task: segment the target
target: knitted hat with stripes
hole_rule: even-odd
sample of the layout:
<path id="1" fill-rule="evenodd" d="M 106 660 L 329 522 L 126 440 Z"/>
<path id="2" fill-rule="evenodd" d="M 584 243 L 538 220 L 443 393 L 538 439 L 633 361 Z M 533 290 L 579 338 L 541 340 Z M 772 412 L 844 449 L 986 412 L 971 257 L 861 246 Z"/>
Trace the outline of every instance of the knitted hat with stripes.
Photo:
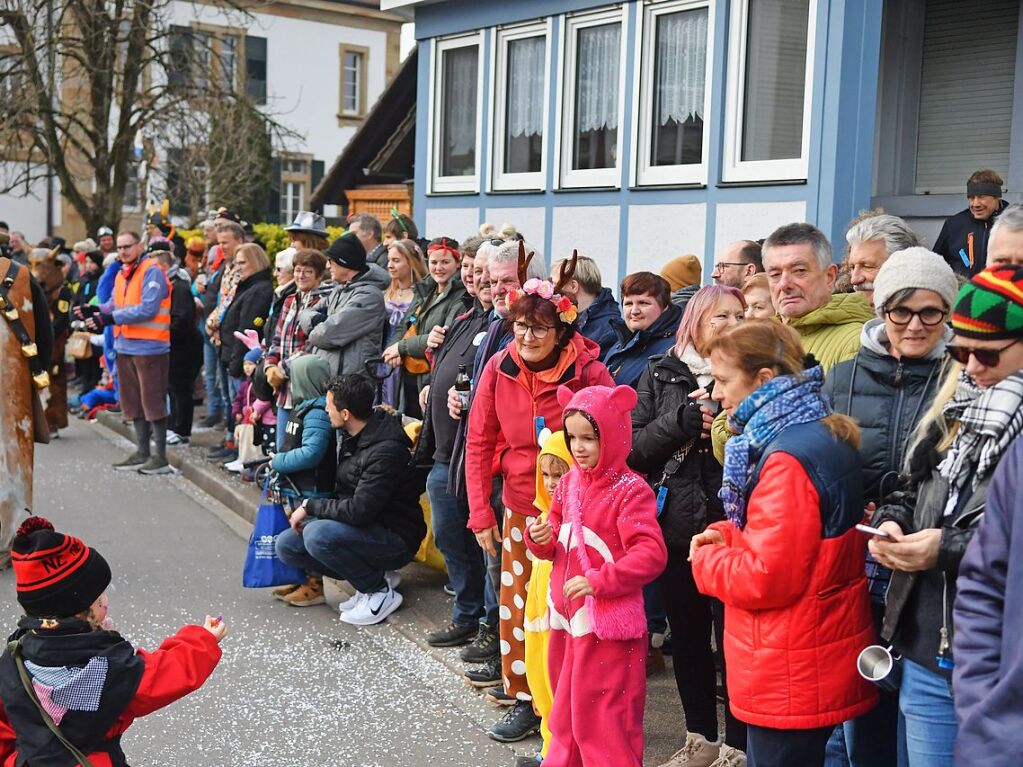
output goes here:
<path id="1" fill-rule="evenodd" d="M 16 580 L 17 599 L 29 616 L 64 618 L 86 611 L 107 588 L 111 580 L 111 571 L 106 561 L 97 551 L 86 546 L 79 538 L 56 532 L 51 522 L 42 517 L 32 516 L 22 524 L 14 537 L 11 554 Z"/>
<path id="2" fill-rule="evenodd" d="M 977 274 L 960 289 L 952 315 L 952 324 L 956 334 L 960 336 L 982 340 L 1016 339 L 1023 337 L 1023 266 L 1003 264 L 989 267 Z"/>

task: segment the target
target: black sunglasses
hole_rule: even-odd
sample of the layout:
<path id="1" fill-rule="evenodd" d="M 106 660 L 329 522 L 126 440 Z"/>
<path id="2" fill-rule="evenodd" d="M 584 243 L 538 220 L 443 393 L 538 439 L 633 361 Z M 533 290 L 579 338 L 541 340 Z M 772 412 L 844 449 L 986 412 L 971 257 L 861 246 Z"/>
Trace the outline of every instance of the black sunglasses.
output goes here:
<path id="1" fill-rule="evenodd" d="M 998 367 L 1001 354 L 1020 342 L 1015 340 L 1001 348 L 997 349 L 978 349 L 955 345 L 946 345 L 946 351 L 951 358 L 961 364 L 968 364 L 970 357 L 974 357 L 982 366 L 989 368 Z"/>

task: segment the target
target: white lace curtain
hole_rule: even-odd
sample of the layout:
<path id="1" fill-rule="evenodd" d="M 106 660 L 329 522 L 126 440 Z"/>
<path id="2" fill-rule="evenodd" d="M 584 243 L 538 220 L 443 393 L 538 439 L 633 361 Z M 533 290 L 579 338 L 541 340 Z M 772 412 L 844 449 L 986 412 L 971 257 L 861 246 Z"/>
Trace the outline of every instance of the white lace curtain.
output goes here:
<path id="1" fill-rule="evenodd" d="M 577 68 L 577 133 L 618 128 L 621 24 L 612 24 L 582 28 L 578 30 Z"/>
<path id="2" fill-rule="evenodd" d="M 657 24 L 656 69 L 658 74 L 656 84 L 656 102 L 658 106 L 658 121 L 662 126 L 673 120 L 680 125 L 690 118 L 703 119 L 705 96 L 708 9 L 698 9 L 679 13 L 660 15 Z"/>
<path id="3" fill-rule="evenodd" d="M 478 67 L 478 45 L 447 50 L 443 55 L 444 97 L 444 107 L 443 124 L 445 128 L 445 145 L 449 154 L 455 156 L 466 155 L 475 149 L 476 141 L 476 113 L 478 93 L 477 85 Z"/>
<path id="4" fill-rule="evenodd" d="M 531 37 L 509 42 L 507 62 L 508 84 L 507 119 L 510 137 L 537 136 L 543 135 L 544 89 L 546 41 L 544 37 Z"/>

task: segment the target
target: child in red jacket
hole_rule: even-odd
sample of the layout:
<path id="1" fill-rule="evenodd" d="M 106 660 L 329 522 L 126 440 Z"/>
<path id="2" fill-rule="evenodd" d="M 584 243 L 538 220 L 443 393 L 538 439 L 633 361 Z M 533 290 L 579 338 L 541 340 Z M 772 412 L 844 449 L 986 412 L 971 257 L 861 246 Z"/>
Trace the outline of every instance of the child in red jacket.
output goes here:
<path id="1" fill-rule="evenodd" d="M 56 532 L 50 522 L 40 517 L 30 517 L 18 530 L 11 550 L 19 601 L 25 612 L 0 659 L 0 762 L 1 767 L 20 765 L 73 765 L 90 763 L 95 767 L 127 767 L 119 739 L 136 718 L 151 713 L 200 688 L 222 657 L 219 643 L 227 633 L 224 623 L 207 616 L 203 626 L 187 625 L 152 653 L 135 648 L 111 628 L 106 591 L 111 579 L 110 567 L 99 553 L 72 536 Z"/>
<path id="2" fill-rule="evenodd" d="M 625 464 L 631 448 L 631 411 L 638 401 L 633 388 L 593 386 L 574 393 L 562 386 L 557 400 L 565 407 L 564 425 L 575 466 L 559 483 L 546 521 L 538 520 L 528 528 L 527 545 L 535 556 L 553 561 L 548 602 L 550 613 L 549 668 L 554 697 L 550 719 L 551 741 L 544 767 L 641 767 L 643 752 L 643 713 L 645 704 L 647 628 L 641 587 L 655 579 L 665 567 L 667 553 L 656 517 L 656 501 L 648 484 Z"/>

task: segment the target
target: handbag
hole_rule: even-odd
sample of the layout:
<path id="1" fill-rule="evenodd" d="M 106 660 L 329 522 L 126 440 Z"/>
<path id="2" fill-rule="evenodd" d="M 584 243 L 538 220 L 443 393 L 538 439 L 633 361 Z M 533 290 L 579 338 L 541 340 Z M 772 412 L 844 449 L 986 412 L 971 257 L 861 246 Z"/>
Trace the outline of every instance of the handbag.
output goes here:
<path id="1" fill-rule="evenodd" d="M 414 375 L 421 375 L 430 373 L 430 363 L 426 360 L 413 357 L 409 355 L 404 355 L 402 363 L 405 371 Z M 417 319 L 422 307 L 420 307 L 410 319 L 409 326 L 401 340 L 407 340 L 418 335 L 417 330 Z"/>
<path id="2" fill-rule="evenodd" d="M 243 570 L 242 585 L 246 588 L 264 588 L 305 582 L 306 573 L 300 568 L 285 564 L 278 557 L 276 551 L 276 538 L 290 526 L 282 504 L 268 500 L 269 479 L 264 484 L 262 502 L 257 511 L 254 527 L 249 543 Z"/>
<path id="3" fill-rule="evenodd" d="M 91 342 L 91 334 L 83 331 L 75 331 L 71 335 L 66 344 L 66 349 L 69 355 L 75 359 L 80 360 L 87 360 L 93 357 L 93 348 Z"/>

